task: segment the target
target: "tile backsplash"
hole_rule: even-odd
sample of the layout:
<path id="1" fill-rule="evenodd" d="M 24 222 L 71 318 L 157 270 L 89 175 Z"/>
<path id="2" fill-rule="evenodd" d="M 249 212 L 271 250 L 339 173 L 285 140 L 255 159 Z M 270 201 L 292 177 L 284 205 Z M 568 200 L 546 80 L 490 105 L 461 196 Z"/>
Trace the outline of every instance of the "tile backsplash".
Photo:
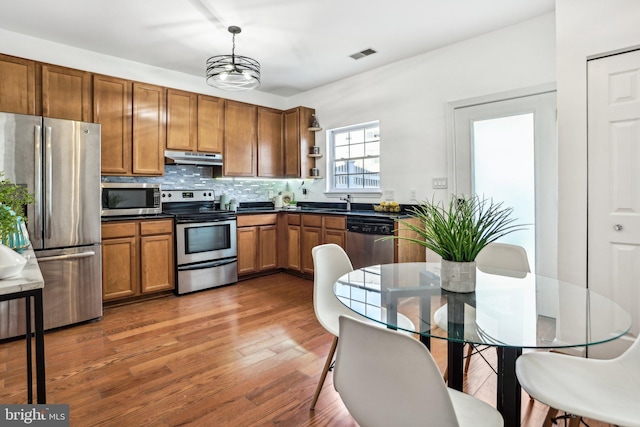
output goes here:
<path id="1" fill-rule="evenodd" d="M 260 179 L 226 178 L 213 178 L 214 174 L 213 167 L 209 166 L 175 165 L 165 165 L 165 175 L 160 177 L 134 177 L 102 176 L 102 182 L 115 182 L 119 183 L 134 182 L 157 183 L 161 184 L 162 189 L 173 190 L 179 189 L 192 190 L 204 188 L 215 190 L 216 199 L 225 192 L 230 198 L 236 198 L 240 203 L 245 202 L 267 201 L 271 199 L 270 195 L 274 195 L 281 191 L 286 191 L 290 181 L 283 179 L 276 179 L 272 180 Z"/>

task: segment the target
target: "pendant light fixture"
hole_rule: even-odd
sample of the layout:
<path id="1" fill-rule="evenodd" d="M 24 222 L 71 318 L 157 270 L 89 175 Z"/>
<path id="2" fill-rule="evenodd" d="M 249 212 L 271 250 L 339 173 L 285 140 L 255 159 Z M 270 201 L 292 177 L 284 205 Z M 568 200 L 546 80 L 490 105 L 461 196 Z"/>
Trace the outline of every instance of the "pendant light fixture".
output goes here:
<path id="1" fill-rule="evenodd" d="M 251 90 L 260 86 L 260 66 L 259 62 L 251 58 L 235 54 L 235 35 L 241 33 L 241 28 L 236 26 L 229 26 L 228 30 L 233 36 L 232 55 L 224 55 L 212 56 L 207 60 L 206 77 L 207 84 L 220 89 L 228 91 L 238 91 Z"/>

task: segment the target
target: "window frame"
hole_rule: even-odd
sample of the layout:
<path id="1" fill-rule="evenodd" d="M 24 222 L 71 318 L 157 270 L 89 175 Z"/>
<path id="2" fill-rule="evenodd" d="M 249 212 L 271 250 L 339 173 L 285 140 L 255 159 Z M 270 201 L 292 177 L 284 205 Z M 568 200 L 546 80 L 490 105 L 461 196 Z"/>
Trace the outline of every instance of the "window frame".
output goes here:
<path id="1" fill-rule="evenodd" d="M 380 120 L 373 120 L 365 123 L 355 124 L 326 130 L 327 152 L 326 172 L 327 184 L 326 195 L 351 194 L 369 195 L 376 196 L 382 194 L 382 179 L 381 175 L 382 171 L 380 166 L 379 177 L 379 186 L 376 188 L 336 188 L 335 161 L 335 135 L 339 133 L 350 132 L 356 130 L 363 130 L 377 125 L 379 134 L 377 143 L 381 144 L 382 140 L 380 136 Z M 356 159 L 366 159 L 377 158 L 381 167 L 382 161 L 381 147 L 378 156 L 353 157 Z"/>

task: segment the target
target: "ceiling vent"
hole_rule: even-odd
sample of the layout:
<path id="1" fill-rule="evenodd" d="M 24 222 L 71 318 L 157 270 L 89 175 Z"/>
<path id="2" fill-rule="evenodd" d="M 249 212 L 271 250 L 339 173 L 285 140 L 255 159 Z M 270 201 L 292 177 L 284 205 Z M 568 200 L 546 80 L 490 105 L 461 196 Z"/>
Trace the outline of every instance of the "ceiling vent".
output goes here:
<path id="1" fill-rule="evenodd" d="M 369 48 L 359 52 L 351 55 L 349 56 L 355 60 L 357 60 L 373 54 L 378 52 L 370 48 Z"/>

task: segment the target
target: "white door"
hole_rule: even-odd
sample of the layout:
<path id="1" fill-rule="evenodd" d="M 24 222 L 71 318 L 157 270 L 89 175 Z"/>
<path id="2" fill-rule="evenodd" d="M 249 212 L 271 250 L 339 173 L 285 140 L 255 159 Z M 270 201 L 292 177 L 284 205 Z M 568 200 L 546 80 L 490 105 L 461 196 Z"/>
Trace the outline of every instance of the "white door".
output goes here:
<path id="1" fill-rule="evenodd" d="M 588 68 L 588 287 L 593 290 L 614 300 L 632 315 L 632 334 L 637 337 L 640 330 L 640 50 L 589 61 Z"/>
<path id="2" fill-rule="evenodd" d="M 461 107 L 454 109 L 453 190 L 455 194 L 473 194 L 500 202 L 506 207 L 512 207 L 518 223 L 528 224 L 527 230 L 514 233 L 502 238 L 502 242 L 522 245 L 527 251 L 532 271 L 551 277 L 557 276 L 557 154 L 556 131 L 556 97 L 554 91 Z"/>

